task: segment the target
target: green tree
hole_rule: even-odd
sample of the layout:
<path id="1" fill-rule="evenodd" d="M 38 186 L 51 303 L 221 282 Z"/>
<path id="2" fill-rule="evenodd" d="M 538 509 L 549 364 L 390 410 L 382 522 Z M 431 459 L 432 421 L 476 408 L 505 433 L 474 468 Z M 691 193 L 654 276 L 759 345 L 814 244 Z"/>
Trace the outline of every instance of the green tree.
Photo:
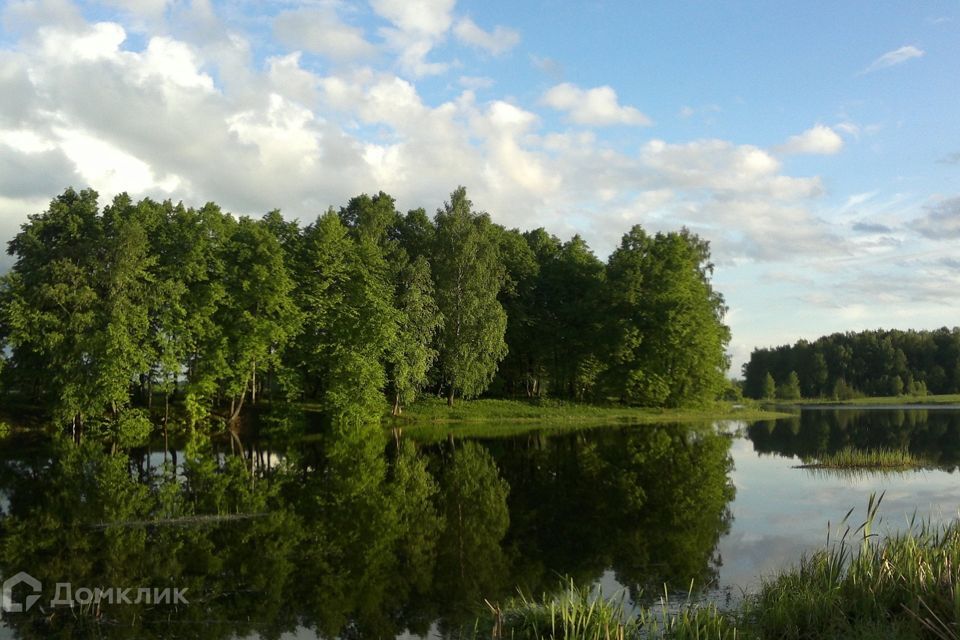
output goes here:
<path id="1" fill-rule="evenodd" d="M 605 275 L 603 263 L 596 257 L 582 238 L 578 235 L 563 244 L 553 260 L 548 261 L 542 268 L 541 288 L 546 310 L 546 318 L 539 339 L 547 343 L 543 346 L 550 351 L 549 374 L 556 393 L 581 400 L 591 395 L 603 368 L 601 362 L 603 347 L 602 341 L 603 301 Z"/>
<path id="2" fill-rule="evenodd" d="M 713 266 L 709 261 L 709 244 L 686 230 L 650 237 L 637 225 L 623 239 L 620 246 L 610 257 L 607 270 L 611 325 L 611 366 L 608 377 L 610 388 L 625 401 L 654 406 L 678 406 L 715 400 L 725 387 L 725 373 L 729 363 L 725 351 L 731 332 L 722 322 L 726 311 L 722 296 L 710 284 Z"/>
<path id="3" fill-rule="evenodd" d="M 366 419 L 381 415 L 386 377 L 385 363 L 389 354 L 395 353 L 398 339 L 399 314 L 393 304 L 393 291 L 381 250 L 371 236 L 353 240 L 335 212 L 329 211 L 305 230 L 302 251 L 298 265 L 300 284 L 297 294 L 298 302 L 305 315 L 303 332 L 293 353 L 295 365 L 302 373 L 308 394 L 322 399 L 328 412 L 340 418 L 351 417 Z"/>
<path id="4" fill-rule="evenodd" d="M 498 298 L 505 276 L 499 253 L 496 232 L 487 214 L 475 214 L 462 186 L 451 194 L 450 202 L 436 213 L 436 234 L 433 266 L 437 305 L 444 320 L 439 339 L 439 371 L 451 407 L 457 394 L 467 397 L 476 396 L 487 388 L 507 350 L 505 341 L 506 315 Z"/>
<path id="5" fill-rule="evenodd" d="M 791 371 L 788 376 L 786 381 L 777 386 L 776 390 L 776 394 L 779 399 L 788 400 L 796 400 L 801 398 L 801 392 L 800 381 L 798 375 L 795 371 Z"/>
<path id="6" fill-rule="evenodd" d="M 401 269 L 396 297 L 396 308 L 399 313 L 395 345 L 388 355 L 390 388 L 393 398 L 393 415 L 400 415 L 403 406 L 414 401 L 418 392 L 426 382 L 429 371 L 437 356 L 437 352 L 432 345 L 436 334 L 442 324 L 442 319 L 434 299 L 434 291 L 430 273 L 430 267 L 425 258 L 419 257 Z"/>
<path id="7" fill-rule="evenodd" d="M 218 324 L 222 329 L 228 357 L 220 374 L 222 392 L 230 401 L 227 423 L 236 420 L 248 395 L 255 404 L 261 382 L 257 376 L 280 364 L 280 356 L 287 343 L 295 336 L 300 325 L 300 315 L 292 296 L 294 283 L 284 261 L 284 252 L 276 237 L 263 222 L 242 217 L 236 225 L 224 248 L 226 303 L 218 311 Z"/>
<path id="8" fill-rule="evenodd" d="M 150 368 L 151 353 L 144 348 L 149 328 L 149 304 L 153 262 L 144 217 L 145 209 L 134 206 L 126 194 L 120 194 L 99 216 L 96 192 L 67 190 L 52 202 L 46 212 L 31 216 L 9 246 L 9 252 L 17 258 L 13 268 L 3 281 L 2 323 L 4 338 L 12 353 L 13 373 L 50 406 L 55 421 L 71 424 L 78 439 L 87 421 L 96 422 L 97 432 L 114 434 L 123 439 L 123 428 L 134 423 L 120 418 L 130 403 L 131 383 Z"/>
<path id="9" fill-rule="evenodd" d="M 768 372 L 767 372 L 764 379 L 762 394 L 762 398 L 767 399 L 772 399 L 776 397 L 777 389 L 775 381 L 772 375 Z"/>

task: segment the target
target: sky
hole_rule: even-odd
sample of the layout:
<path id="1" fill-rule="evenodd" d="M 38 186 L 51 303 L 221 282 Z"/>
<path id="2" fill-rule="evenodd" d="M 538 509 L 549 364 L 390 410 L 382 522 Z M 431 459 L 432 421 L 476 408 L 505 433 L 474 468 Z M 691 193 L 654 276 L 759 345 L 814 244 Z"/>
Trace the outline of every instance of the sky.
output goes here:
<path id="1" fill-rule="evenodd" d="M 565 240 L 578 232 L 604 260 L 635 223 L 652 232 L 689 228 L 711 242 L 715 285 L 727 298 L 734 375 L 752 350 L 841 331 L 881 328 L 933 328 L 960 325 L 960 3 L 950 2 L 799 1 L 791 2 L 404 0 L 277 2 L 186 0 L 14 0 L 0 3 L 0 238 L 10 239 L 29 214 L 41 212 L 67 186 L 95 188 L 105 205 L 118 192 L 199 206 L 213 200 L 235 214 L 258 216 L 274 208 L 305 223 L 361 193 L 388 192 L 402 211 L 420 206 L 434 212 L 462 184 L 476 207 L 511 229 L 543 227 Z"/>

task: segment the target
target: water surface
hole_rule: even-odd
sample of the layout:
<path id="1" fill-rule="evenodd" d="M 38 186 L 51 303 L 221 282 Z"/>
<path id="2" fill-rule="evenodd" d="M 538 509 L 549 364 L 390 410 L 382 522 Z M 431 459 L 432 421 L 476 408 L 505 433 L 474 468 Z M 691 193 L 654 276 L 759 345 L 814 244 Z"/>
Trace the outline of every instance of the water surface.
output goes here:
<path id="1" fill-rule="evenodd" d="M 724 601 L 756 586 L 760 576 L 774 574 L 826 540 L 828 521 L 835 525 L 852 506 L 851 523 L 860 524 L 870 494 L 884 492 L 880 532 L 903 529 L 912 516 L 943 521 L 954 518 L 960 503 L 956 469 L 960 456 L 960 411 L 939 409 L 813 409 L 784 420 L 696 427 L 668 425 L 595 429 L 563 434 L 529 433 L 515 438 L 418 444 L 408 440 L 400 445 L 380 432 L 332 433 L 308 444 L 249 448 L 253 457 L 233 457 L 228 451 L 178 453 L 177 466 L 162 466 L 163 453 L 134 456 L 128 461 L 85 459 L 39 445 L 27 452 L 8 445 L 0 453 L 0 576 L 25 571 L 43 581 L 43 602 L 29 613 L 5 615 L 0 638 L 98 635 L 118 638 L 445 637 L 471 622 L 486 600 L 501 601 L 521 590 L 535 594 L 557 591 L 566 579 L 610 593 L 621 588 L 633 602 L 651 598 L 664 590 Z M 900 473 L 839 473 L 796 468 L 803 458 L 848 446 L 905 448 L 932 461 L 930 468 Z M 71 610 L 46 606 L 58 581 L 86 587 L 187 587 L 190 604 L 113 604 Z"/>

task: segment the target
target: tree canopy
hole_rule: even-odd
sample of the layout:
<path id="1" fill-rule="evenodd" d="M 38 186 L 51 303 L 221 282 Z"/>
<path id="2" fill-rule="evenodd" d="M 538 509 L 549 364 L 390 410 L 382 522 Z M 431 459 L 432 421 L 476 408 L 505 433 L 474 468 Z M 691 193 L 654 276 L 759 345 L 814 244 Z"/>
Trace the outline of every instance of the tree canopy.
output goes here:
<path id="1" fill-rule="evenodd" d="M 949 329 L 945 327 L 935 330 L 879 330 L 839 333 L 821 337 L 813 341 L 800 340 L 792 345 L 755 349 L 743 369 L 745 395 L 755 398 L 767 397 L 765 380 L 768 376 L 774 380 L 777 386 L 790 384 L 791 373 L 795 376 L 801 397 L 847 399 L 860 395 L 891 396 L 903 394 L 924 395 L 928 393 L 947 394 L 960 392 L 960 328 Z"/>
<path id="2" fill-rule="evenodd" d="M 165 425 L 176 416 L 192 427 L 235 424 L 249 407 L 292 401 L 314 402 L 334 418 L 367 420 L 382 415 L 389 401 L 395 414 L 425 392 L 453 399 L 484 394 L 620 401 L 651 406 L 677 406 L 715 399 L 723 387 L 729 331 L 724 324 L 724 298 L 712 288 L 708 243 L 686 230 L 650 235 L 636 225 L 604 264 L 579 235 L 564 242 L 542 229 L 524 232 L 494 224 L 488 214 L 477 211 L 460 186 L 431 220 L 421 208 L 402 214 L 389 194 L 359 195 L 338 211 L 330 209 L 305 226 L 285 219 L 277 209 L 257 218 L 231 215 L 212 202 L 198 208 L 119 195 L 101 211 L 95 191 L 66 189 L 43 213 L 31 215 L 7 249 L 16 262 L 0 283 L 0 339 L 4 349 L 3 388 L 9 397 L 44 407 L 54 421 L 71 427 L 78 438 L 86 430 L 110 435 L 114 442 L 136 440 L 147 420 Z M 805 382 L 808 367 L 796 367 Z"/>

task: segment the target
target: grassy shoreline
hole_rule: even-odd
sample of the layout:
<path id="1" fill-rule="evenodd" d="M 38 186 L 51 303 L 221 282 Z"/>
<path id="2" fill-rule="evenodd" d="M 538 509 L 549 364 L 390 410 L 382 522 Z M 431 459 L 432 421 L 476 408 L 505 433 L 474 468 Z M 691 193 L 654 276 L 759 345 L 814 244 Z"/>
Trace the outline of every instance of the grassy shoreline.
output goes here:
<path id="1" fill-rule="evenodd" d="M 647 638 L 702 639 L 772 639 L 885 638 L 894 639 L 933 638 L 948 639 L 960 637 L 960 573 L 960 522 L 936 527 L 926 521 L 894 536 L 879 537 L 872 530 L 881 499 L 871 496 L 865 522 L 856 529 L 847 526 L 840 539 L 801 559 L 798 564 L 764 580 L 761 587 L 730 608 L 719 609 L 715 604 L 690 602 L 678 608 L 642 606 L 628 614 L 622 598 L 602 599 L 569 584 L 560 594 L 539 599 L 516 598 L 502 605 L 488 603 L 492 619 L 479 619 L 474 638 L 491 637 L 497 640 L 625 640 Z"/>
<path id="2" fill-rule="evenodd" d="M 869 396 L 843 400 L 834 400 L 822 398 L 808 398 L 797 400 L 782 400 L 770 401 L 778 405 L 789 406 L 822 406 L 831 407 L 835 406 L 888 405 L 901 405 L 905 406 L 922 405 L 960 405 L 960 394 L 943 394 L 935 395 Z"/>
<path id="3" fill-rule="evenodd" d="M 666 423 L 706 423 L 723 420 L 771 420 L 792 415 L 787 413 L 765 410 L 754 404 L 739 405 L 727 402 L 719 402 L 712 406 L 696 408 L 664 409 L 629 407 L 617 405 L 596 405 L 552 400 L 536 402 L 484 399 L 458 402 L 454 407 L 448 407 L 444 401 L 436 398 L 427 398 L 411 406 L 399 417 L 388 416 L 384 421 L 385 426 L 398 428 L 415 437 L 444 438 L 451 434 L 460 437 L 504 437 L 541 429 L 558 430 L 623 425 L 636 425 Z"/>

